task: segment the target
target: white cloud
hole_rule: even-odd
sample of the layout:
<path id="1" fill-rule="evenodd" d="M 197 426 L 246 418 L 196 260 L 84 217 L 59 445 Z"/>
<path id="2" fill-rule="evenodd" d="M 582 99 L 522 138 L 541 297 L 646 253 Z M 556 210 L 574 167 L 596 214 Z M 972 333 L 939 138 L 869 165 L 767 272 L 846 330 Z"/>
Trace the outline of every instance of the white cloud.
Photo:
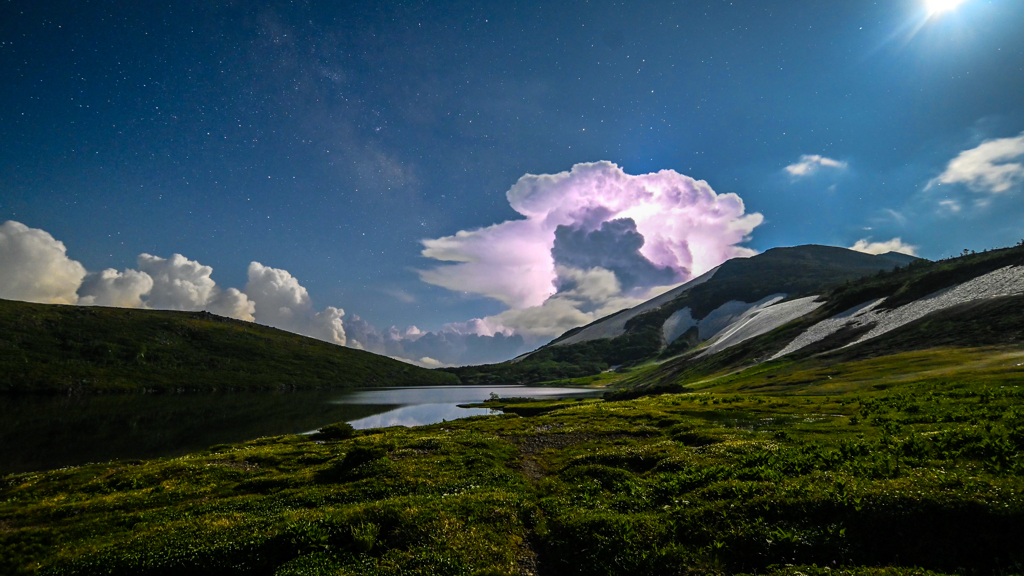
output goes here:
<path id="1" fill-rule="evenodd" d="M 153 279 L 147 273 L 129 269 L 121 273 L 112 268 L 97 273 L 87 275 L 78 291 L 80 298 L 77 304 L 127 308 L 143 308 L 147 305 L 142 299 L 153 287 Z"/>
<path id="2" fill-rule="evenodd" d="M 435 368 L 443 366 L 441 362 L 427 356 L 420 358 L 418 362 L 421 366 L 429 368 Z"/>
<path id="3" fill-rule="evenodd" d="M 583 270 L 567 266 L 558 266 L 556 270 L 560 284 L 571 286 L 568 290 L 560 291 L 559 296 L 573 299 L 582 300 L 596 304 L 602 304 L 622 294 L 621 285 L 617 277 L 612 271 L 599 267 Z"/>
<path id="4" fill-rule="evenodd" d="M 897 252 L 913 256 L 917 256 L 917 246 L 906 244 L 898 237 L 882 242 L 871 242 L 867 239 L 858 240 L 850 249 L 861 252 L 876 255 L 891 252 Z"/>
<path id="5" fill-rule="evenodd" d="M 570 329 L 596 321 L 595 314 L 581 311 L 576 301 L 556 296 L 549 299 L 539 306 L 522 309 L 511 309 L 494 316 L 483 319 L 484 323 L 491 327 L 513 332 L 537 339 L 548 339 L 556 337 Z"/>
<path id="6" fill-rule="evenodd" d="M 398 288 L 386 288 L 381 291 L 404 303 L 412 303 L 416 302 L 416 297 L 408 292 Z"/>
<path id="7" fill-rule="evenodd" d="M 900 224 L 906 224 L 908 220 L 905 215 L 893 209 L 886 208 L 882 210 L 886 214 L 894 221 Z"/>
<path id="8" fill-rule="evenodd" d="M 148 304 L 154 309 L 181 310 L 200 310 L 214 298 L 217 290 L 215 281 L 210 277 L 213 271 L 212 267 L 203 265 L 198 262 L 189 260 L 180 254 L 176 254 L 167 259 L 144 253 L 137 258 L 138 267 L 153 278 L 153 288 L 148 298 Z"/>
<path id="9" fill-rule="evenodd" d="M 143 253 L 138 257 L 137 262 L 140 269 L 152 278 L 152 288 L 146 300 L 147 308 L 191 311 L 206 310 L 216 314 L 247 321 L 254 321 L 254 303 L 250 301 L 245 293 L 233 288 L 221 290 L 211 276 L 213 268 L 191 260 L 180 254 L 175 254 L 167 259 Z"/>
<path id="10" fill-rule="evenodd" d="M 448 323 L 443 326 L 442 332 L 452 333 L 462 335 L 476 335 L 486 337 L 492 337 L 499 334 L 506 336 L 510 336 L 514 333 L 513 329 L 504 326 L 497 322 L 493 322 L 486 318 L 476 318 L 465 322 L 458 322 Z"/>
<path id="11" fill-rule="evenodd" d="M 959 213 L 962 208 L 961 204 L 955 200 L 943 200 L 939 202 L 940 208 L 948 211 L 952 213 Z"/>
<path id="12" fill-rule="evenodd" d="M 235 288 L 228 288 L 227 290 L 219 291 L 211 301 L 206 304 L 204 308 L 212 313 L 245 321 L 254 321 L 255 303 L 250 300 L 247 295 Z"/>
<path id="13" fill-rule="evenodd" d="M 818 155 L 802 155 L 798 162 L 785 167 L 785 170 L 794 178 L 804 177 L 814 173 L 820 168 L 826 168 L 838 170 L 844 170 L 848 168 L 848 162 L 836 160 Z"/>
<path id="14" fill-rule="evenodd" d="M 344 310 L 330 306 L 319 312 L 314 310 L 307 290 L 287 271 L 264 266 L 257 262 L 251 262 L 248 271 L 248 281 L 245 292 L 251 300 L 255 302 L 255 320 L 259 323 L 309 336 L 341 345 L 346 345 L 346 336 L 342 319 Z"/>
<path id="15" fill-rule="evenodd" d="M 43 230 L 33 229 L 17 222 L 9 221 L 0 226 L 0 297 L 35 302 L 196 311 L 205 310 L 221 315 L 265 324 L 342 345 L 346 343 L 342 309 L 330 306 L 320 311 L 314 310 L 308 292 L 287 271 L 263 266 L 257 262 L 250 263 L 248 283 L 244 292 L 234 288 L 220 289 L 211 277 L 213 269 L 178 254 L 166 259 L 148 254 L 138 256 L 139 270 L 118 271 L 111 268 L 89 275 L 81 264 L 67 257 L 65 246 Z M 402 336 L 413 341 L 422 334 L 413 326 Z"/>
<path id="16" fill-rule="evenodd" d="M 973 149 L 962 151 L 957 157 L 950 161 L 945 171 L 930 182 L 928 186 L 948 184 L 963 184 L 975 192 L 1004 193 L 1014 188 L 1024 180 L 1024 164 L 1019 160 L 1024 159 L 1024 133 L 1016 137 L 988 140 Z"/>
<path id="17" fill-rule="evenodd" d="M 18 222 L 8 221 L 0 226 L 0 298 L 43 303 L 74 304 L 78 301 L 77 289 L 86 275 L 86 269 L 78 262 L 67 257 L 65 245 L 43 230 L 30 228 Z"/>

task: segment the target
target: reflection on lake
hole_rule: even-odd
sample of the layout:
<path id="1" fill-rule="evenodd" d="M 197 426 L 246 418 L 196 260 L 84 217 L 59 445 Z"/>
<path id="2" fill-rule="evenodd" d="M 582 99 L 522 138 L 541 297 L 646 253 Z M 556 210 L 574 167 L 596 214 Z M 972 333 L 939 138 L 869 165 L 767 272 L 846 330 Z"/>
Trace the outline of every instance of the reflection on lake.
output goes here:
<path id="1" fill-rule="evenodd" d="M 456 386 L 451 387 L 396 388 L 354 391 L 339 398 L 337 402 L 353 405 L 401 405 L 382 413 L 349 421 L 355 428 L 360 429 L 394 426 L 418 426 L 472 416 L 494 414 L 490 409 L 470 408 L 460 408 L 459 405 L 485 401 L 495 394 L 503 398 L 516 397 L 541 398 L 578 397 L 599 397 L 604 391 L 573 388 L 536 388 L 520 386 Z"/>
<path id="2" fill-rule="evenodd" d="M 240 442 L 260 437 L 307 432 L 335 422 L 347 421 L 359 428 L 399 425 L 414 426 L 491 412 L 487 410 L 457 408 L 457 404 L 485 401 L 493 391 L 503 397 L 538 396 L 600 395 L 600 391 L 567 389 L 511 387 L 445 387 L 336 391 L 252 392 L 201 394 L 150 394 L 96 395 L 73 397 L 0 395 L 0 474 L 47 469 L 107 460 L 176 456 L 207 448 L 216 444 Z"/>

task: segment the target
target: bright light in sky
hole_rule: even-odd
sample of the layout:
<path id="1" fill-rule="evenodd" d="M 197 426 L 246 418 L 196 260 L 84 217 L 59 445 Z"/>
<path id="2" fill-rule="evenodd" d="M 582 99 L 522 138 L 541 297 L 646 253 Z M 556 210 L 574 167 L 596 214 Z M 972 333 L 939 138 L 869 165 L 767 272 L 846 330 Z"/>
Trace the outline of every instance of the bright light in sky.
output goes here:
<path id="1" fill-rule="evenodd" d="M 944 12 L 953 10 L 966 0 L 925 0 L 928 11 L 930 15 L 935 15 Z"/>

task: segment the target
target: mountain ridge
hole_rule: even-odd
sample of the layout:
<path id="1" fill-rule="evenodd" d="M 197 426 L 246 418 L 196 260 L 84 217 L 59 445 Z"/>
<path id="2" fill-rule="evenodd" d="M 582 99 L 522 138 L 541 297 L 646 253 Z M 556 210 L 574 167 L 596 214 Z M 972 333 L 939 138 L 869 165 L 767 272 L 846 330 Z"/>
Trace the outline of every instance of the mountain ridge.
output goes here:
<path id="1" fill-rule="evenodd" d="M 673 296 L 666 302 L 663 295 L 629 310 L 594 321 L 518 359 L 513 367 L 506 363 L 484 367 L 452 369 L 466 383 L 496 382 L 506 378 L 518 383 L 561 382 L 600 375 L 610 370 L 624 373 L 646 363 L 662 364 L 669 360 L 702 366 L 741 366 L 767 361 L 817 323 L 833 317 L 832 332 L 807 339 L 819 353 L 831 346 L 846 346 L 884 330 L 890 330 L 937 310 L 975 299 L 987 299 L 1024 290 L 1024 279 L 1016 268 L 1024 264 L 1024 246 L 1000 249 L 933 262 L 899 253 L 871 255 L 835 247 L 810 245 L 775 248 L 753 257 L 727 261 L 694 286 L 683 285 L 665 293 Z M 967 289 L 954 298 L 937 294 L 944 290 L 951 290 L 983 277 L 996 287 Z M 616 377 L 599 378 L 603 383 L 628 387 L 656 377 L 650 376 L 639 381 Z M 608 324 L 622 328 L 620 333 L 608 335 Z M 989 277 L 1006 266 L 1016 271 Z M 756 342 L 738 351 L 733 348 L 752 340 Z M 660 367 L 645 369 L 655 374 Z M 840 317 L 846 311 L 852 319 Z"/>
<path id="2" fill-rule="evenodd" d="M 0 300 L 0 392 L 61 393 L 278 389 L 344 388 L 395 385 L 458 385 L 458 377 L 421 368 L 403 362 L 265 326 L 218 316 L 210 313 L 54 305 Z"/>

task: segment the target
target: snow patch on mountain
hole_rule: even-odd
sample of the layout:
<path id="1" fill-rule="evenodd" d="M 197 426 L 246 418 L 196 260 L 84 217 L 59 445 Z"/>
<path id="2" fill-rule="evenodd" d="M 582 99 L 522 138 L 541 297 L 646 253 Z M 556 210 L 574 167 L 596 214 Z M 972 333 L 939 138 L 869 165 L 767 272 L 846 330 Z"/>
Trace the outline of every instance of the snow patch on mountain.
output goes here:
<path id="1" fill-rule="evenodd" d="M 752 305 L 737 317 L 732 317 L 726 327 L 716 332 L 712 341 L 699 357 L 711 355 L 773 330 L 787 323 L 812 312 L 821 306 L 823 302 L 816 302 L 819 296 L 811 296 L 781 303 L 786 295 L 772 295 Z M 714 313 L 700 323 L 702 324 L 711 318 Z M 704 331 L 700 328 L 702 338 Z"/>
<path id="2" fill-rule="evenodd" d="M 770 295 L 758 301 L 751 303 L 736 301 L 729 301 L 714 310 L 698 322 L 699 337 L 703 340 L 708 340 L 713 338 L 729 328 L 749 315 L 772 305 L 784 299 L 787 295 L 781 293 Z"/>
<path id="3" fill-rule="evenodd" d="M 662 332 L 666 343 L 670 344 L 692 327 L 697 325 L 697 321 L 693 318 L 689 307 L 686 307 L 672 314 L 665 322 L 662 327 Z"/>
<path id="4" fill-rule="evenodd" d="M 942 290 L 893 310 L 877 310 L 884 299 L 863 303 L 843 313 L 820 322 L 801 334 L 771 359 L 778 358 L 820 341 L 846 327 L 854 328 L 874 324 L 870 330 L 848 346 L 859 343 L 894 330 L 932 313 L 980 299 L 1024 294 L 1024 266 L 1008 266 L 953 287 Z"/>

